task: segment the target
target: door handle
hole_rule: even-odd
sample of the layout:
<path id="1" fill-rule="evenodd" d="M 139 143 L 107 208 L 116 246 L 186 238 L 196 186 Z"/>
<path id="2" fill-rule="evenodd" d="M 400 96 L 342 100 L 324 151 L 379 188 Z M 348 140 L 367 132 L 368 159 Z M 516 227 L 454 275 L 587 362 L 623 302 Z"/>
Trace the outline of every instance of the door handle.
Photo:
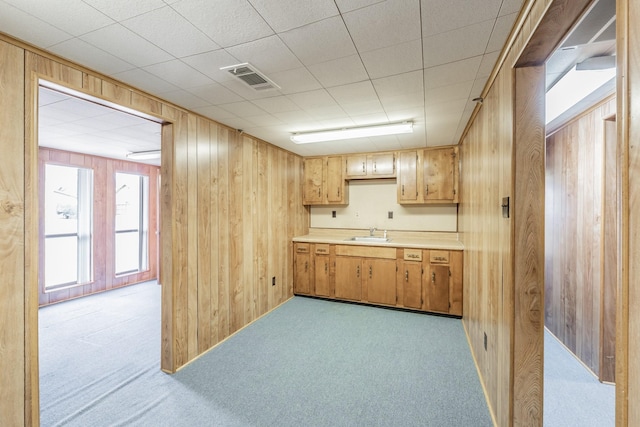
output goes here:
<path id="1" fill-rule="evenodd" d="M 372 277 L 372 267 L 370 264 L 369 269 L 369 276 L 371 280 Z"/>
<path id="2" fill-rule="evenodd" d="M 435 272 L 432 272 L 431 279 L 432 283 L 434 283 L 435 285 L 436 280 L 436 276 Z"/>
<path id="3" fill-rule="evenodd" d="M 407 281 L 408 283 L 409 279 L 409 274 L 408 270 L 405 270 L 405 281 Z"/>

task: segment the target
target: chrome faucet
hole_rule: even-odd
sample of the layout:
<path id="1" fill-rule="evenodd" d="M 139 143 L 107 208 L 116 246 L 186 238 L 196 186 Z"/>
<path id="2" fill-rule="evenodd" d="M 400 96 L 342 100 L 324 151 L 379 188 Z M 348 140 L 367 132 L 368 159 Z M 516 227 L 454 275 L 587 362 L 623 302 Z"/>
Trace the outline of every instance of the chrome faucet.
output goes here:
<path id="1" fill-rule="evenodd" d="M 370 236 L 372 237 L 374 236 L 374 232 L 378 229 L 375 227 L 370 227 L 369 229 L 370 233 Z"/>

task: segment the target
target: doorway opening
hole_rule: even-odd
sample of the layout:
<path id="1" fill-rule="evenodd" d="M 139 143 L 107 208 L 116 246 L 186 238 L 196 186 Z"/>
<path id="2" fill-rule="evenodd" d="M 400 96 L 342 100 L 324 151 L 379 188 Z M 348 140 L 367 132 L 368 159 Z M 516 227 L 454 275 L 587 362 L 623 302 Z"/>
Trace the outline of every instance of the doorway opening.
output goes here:
<path id="1" fill-rule="evenodd" d="M 112 105 L 104 105 L 94 98 L 86 98 L 41 80 L 38 89 L 38 148 L 39 262 L 38 299 L 41 310 L 47 310 L 46 315 L 39 316 L 39 341 L 41 416 L 45 424 L 62 422 L 82 410 L 86 402 L 100 398 L 109 390 L 96 388 L 96 384 L 106 384 L 116 374 L 124 374 L 120 381 L 131 375 L 125 372 L 141 354 L 149 360 L 145 362 L 159 370 L 160 340 L 160 289 L 157 283 L 159 268 L 159 206 L 160 150 L 162 135 L 162 123 L 131 111 L 125 112 Z M 141 152 L 147 153 L 146 159 L 133 161 L 127 156 Z M 61 375 L 69 364 L 78 375 Z M 151 351 L 141 352 L 140 348 L 150 347 Z M 158 154 L 151 159 L 149 153 Z"/>
<path id="2" fill-rule="evenodd" d="M 598 0 L 593 3 L 546 62 L 545 269 L 544 423 L 550 425 L 586 424 L 615 425 L 615 348 L 617 265 L 617 224 L 616 109 L 616 19 L 615 0 Z"/>

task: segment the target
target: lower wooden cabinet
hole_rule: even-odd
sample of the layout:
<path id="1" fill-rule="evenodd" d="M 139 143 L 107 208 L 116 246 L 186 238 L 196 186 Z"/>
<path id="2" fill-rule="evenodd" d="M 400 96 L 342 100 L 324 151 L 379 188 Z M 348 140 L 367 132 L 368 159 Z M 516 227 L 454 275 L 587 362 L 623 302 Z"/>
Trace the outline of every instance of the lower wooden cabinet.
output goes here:
<path id="1" fill-rule="evenodd" d="M 425 250 L 421 249 L 343 245 L 296 243 L 294 247 L 294 294 L 310 295 L 432 312 L 462 316 L 462 285 L 463 252 L 458 250 Z"/>
<path id="2" fill-rule="evenodd" d="M 299 294 L 311 294 L 311 264 L 310 243 L 294 243 L 294 293 Z"/>

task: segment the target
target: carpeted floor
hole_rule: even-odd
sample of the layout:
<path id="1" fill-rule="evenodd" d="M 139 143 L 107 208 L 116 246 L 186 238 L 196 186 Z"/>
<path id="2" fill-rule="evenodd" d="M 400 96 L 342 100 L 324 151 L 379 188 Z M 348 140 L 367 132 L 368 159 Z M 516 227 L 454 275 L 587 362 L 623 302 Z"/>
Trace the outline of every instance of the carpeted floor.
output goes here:
<path id="1" fill-rule="evenodd" d="M 460 320 L 296 297 L 234 336 L 174 375 L 159 372 L 159 286 L 148 283 L 40 309 L 41 411 L 42 425 L 87 426 L 389 426 L 488 426 L 492 424 Z"/>
<path id="2" fill-rule="evenodd" d="M 601 383 L 550 333 L 545 328 L 545 332 L 544 415 L 544 426 L 553 427 L 606 427 L 615 425 L 615 386 Z"/>
<path id="3" fill-rule="evenodd" d="M 40 354 L 41 426 L 240 426 L 488 426 L 492 425 L 460 320 L 296 297 L 173 375 L 159 371 L 160 341 L 160 287 L 150 282 L 40 309 Z M 614 387 L 600 384 L 551 337 L 545 337 L 545 426 L 612 426 Z"/>

